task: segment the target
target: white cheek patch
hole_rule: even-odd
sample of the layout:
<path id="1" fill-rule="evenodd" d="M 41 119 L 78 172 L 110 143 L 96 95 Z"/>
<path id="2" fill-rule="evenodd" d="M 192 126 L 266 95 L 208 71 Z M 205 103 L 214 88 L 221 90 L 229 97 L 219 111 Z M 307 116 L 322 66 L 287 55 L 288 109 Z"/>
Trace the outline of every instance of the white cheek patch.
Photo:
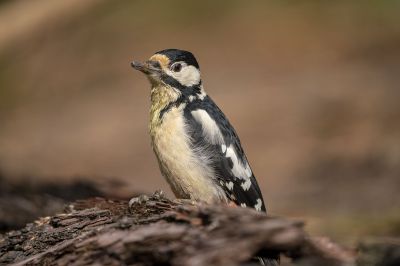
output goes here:
<path id="1" fill-rule="evenodd" d="M 224 143 L 223 137 L 221 132 L 214 119 L 212 119 L 206 111 L 201 109 L 199 109 L 191 112 L 191 113 L 193 117 L 202 127 L 202 131 L 205 138 L 209 143 L 214 144 L 219 144 Z"/>
<path id="2" fill-rule="evenodd" d="M 181 84 L 185 86 L 191 86 L 196 85 L 200 83 L 200 71 L 195 67 L 191 65 L 183 65 L 181 71 L 177 72 L 174 72 L 170 70 L 167 71 L 168 75 L 169 75 L 175 78 Z"/>
<path id="3" fill-rule="evenodd" d="M 187 86 L 191 86 L 199 84 L 200 80 L 200 72 L 196 67 L 189 65 L 191 66 L 184 66 L 180 72 L 179 72 L 175 75 L 177 80 L 183 85 Z"/>
<path id="4" fill-rule="evenodd" d="M 232 173 L 237 177 L 241 179 L 249 179 L 244 182 L 242 186 L 244 190 L 248 190 L 251 184 L 250 177 L 252 176 L 252 172 L 248 163 L 246 161 L 244 166 L 238 159 L 235 149 L 232 144 L 227 148 L 226 153 L 226 157 L 227 157 L 231 159 L 233 164 Z"/>

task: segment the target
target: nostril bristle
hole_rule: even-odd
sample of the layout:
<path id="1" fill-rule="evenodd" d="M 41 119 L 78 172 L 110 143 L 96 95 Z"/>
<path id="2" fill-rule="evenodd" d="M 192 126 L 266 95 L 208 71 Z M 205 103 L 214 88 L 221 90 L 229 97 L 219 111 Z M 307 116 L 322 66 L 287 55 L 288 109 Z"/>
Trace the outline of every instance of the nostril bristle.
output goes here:
<path id="1" fill-rule="evenodd" d="M 155 68 L 161 68 L 161 66 L 159 62 L 157 61 L 149 61 L 148 64 Z"/>

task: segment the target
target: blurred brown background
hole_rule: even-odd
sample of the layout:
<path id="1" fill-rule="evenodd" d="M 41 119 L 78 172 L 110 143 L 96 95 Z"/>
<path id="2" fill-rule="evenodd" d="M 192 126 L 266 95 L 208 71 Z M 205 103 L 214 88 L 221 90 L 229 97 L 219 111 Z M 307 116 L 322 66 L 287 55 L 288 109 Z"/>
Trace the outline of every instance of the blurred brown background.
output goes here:
<path id="1" fill-rule="evenodd" d="M 223 109 L 238 132 L 272 214 L 305 219 L 311 232 L 330 236 L 339 241 L 352 241 L 363 235 L 400 235 L 400 1 L 210 1 L 78 1 L 20 1 L 2 0 L 0 4 L 0 170 L 6 178 L 14 182 L 29 177 L 32 182 L 50 181 L 60 183 L 83 177 L 90 178 L 108 192 L 125 197 L 137 192 L 152 192 L 160 187 L 171 196 L 170 190 L 162 178 L 150 147 L 147 126 L 149 103 L 149 84 L 144 76 L 132 70 L 129 64 L 132 59 L 145 60 L 156 51 L 168 48 L 178 48 L 192 51 L 199 61 L 206 90 Z M 120 187 L 109 186 L 110 182 L 125 184 Z"/>

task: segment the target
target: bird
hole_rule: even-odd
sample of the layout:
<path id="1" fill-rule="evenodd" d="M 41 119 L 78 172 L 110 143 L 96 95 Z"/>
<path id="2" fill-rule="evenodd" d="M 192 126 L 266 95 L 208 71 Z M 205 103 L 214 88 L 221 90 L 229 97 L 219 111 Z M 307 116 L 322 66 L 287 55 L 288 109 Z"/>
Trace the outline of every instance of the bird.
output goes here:
<path id="1" fill-rule="evenodd" d="M 264 200 L 256 179 L 242 147 L 238 135 L 226 116 L 206 92 L 203 86 L 199 64 L 191 52 L 177 49 L 166 49 L 157 52 L 144 62 L 132 61 L 131 66 L 145 74 L 151 85 L 151 100 L 149 130 L 152 148 L 156 156 L 162 174 L 170 185 L 171 189 L 177 198 L 203 202 L 210 204 L 222 203 L 227 204 L 233 203 L 238 206 L 252 208 L 261 212 L 267 212 Z M 262 265 L 278 265 L 279 258 L 273 252 L 272 255 L 265 258 L 256 258 Z"/>
<path id="2" fill-rule="evenodd" d="M 235 130 L 225 115 L 203 88 L 199 64 L 191 52 L 177 49 L 166 49 L 156 53 L 143 63 L 136 61 L 130 62 L 133 68 L 144 73 L 150 81 L 151 87 L 151 101 L 149 130 L 151 138 L 151 145 L 157 158 L 161 172 L 169 184 L 173 192 L 177 198 L 210 203 L 233 203 L 239 206 L 252 208 L 258 211 L 266 212 L 266 208 L 262 194 L 244 152 L 239 138 Z"/>

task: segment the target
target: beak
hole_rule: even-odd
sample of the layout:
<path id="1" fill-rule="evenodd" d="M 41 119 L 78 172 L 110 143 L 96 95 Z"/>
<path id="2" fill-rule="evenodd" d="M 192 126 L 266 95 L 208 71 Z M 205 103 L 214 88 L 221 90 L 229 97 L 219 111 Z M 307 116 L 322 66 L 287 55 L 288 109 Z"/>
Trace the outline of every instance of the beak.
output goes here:
<path id="1" fill-rule="evenodd" d="M 159 68 L 155 68 L 152 63 L 148 61 L 144 63 L 139 62 L 135 61 L 132 61 L 131 64 L 131 66 L 135 69 L 140 71 L 147 75 L 151 74 L 155 74 L 160 72 L 160 70 Z"/>
<path id="2" fill-rule="evenodd" d="M 136 61 L 132 61 L 131 64 L 131 66 L 135 69 L 140 71 L 146 74 L 147 74 L 148 70 L 148 66 L 147 66 L 144 64 L 140 62 Z"/>

